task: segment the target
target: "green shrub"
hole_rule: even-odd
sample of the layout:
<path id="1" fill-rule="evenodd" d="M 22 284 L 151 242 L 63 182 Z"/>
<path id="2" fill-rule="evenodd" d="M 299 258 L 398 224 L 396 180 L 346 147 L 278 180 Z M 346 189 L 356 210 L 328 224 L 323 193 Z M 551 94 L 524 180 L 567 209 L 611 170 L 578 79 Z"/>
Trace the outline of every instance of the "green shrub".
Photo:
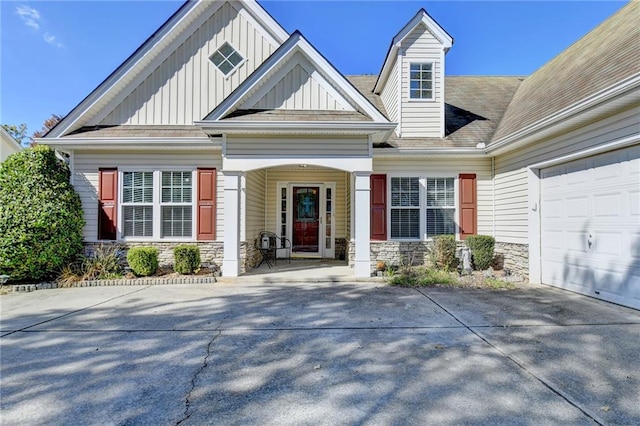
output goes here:
<path id="1" fill-rule="evenodd" d="M 201 261 L 199 248 L 196 246 L 180 245 L 175 247 L 174 252 L 174 271 L 181 274 L 191 274 L 198 271 L 200 268 Z"/>
<path id="2" fill-rule="evenodd" d="M 478 270 L 486 270 L 491 266 L 494 254 L 495 240 L 493 237 L 485 235 L 471 235 L 466 238 L 466 244 L 471 250 L 473 263 L 477 271 Z"/>
<path id="3" fill-rule="evenodd" d="M 10 276 L 12 281 L 31 280 L 38 280 L 54 276 L 63 266 L 72 262 L 81 254 L 83 247 L 82 229 L 84 224 L 80 199 L 69 181 L 70 173 L 68 166 L 58 158 L 52 148 L 41 145 L 12 154 L 0 167 L 0 275 L 5 274 Z"/>
<path id="4" fill-rule="evenodd" d="M 400 271 L 401 272 L 389 278 L 389 284 L 393 286 L 412 287 L 419 287 L 439 285 L 443 285 L 456 286 L 458 283 L 455 274 L 447 271 L 421 267 L 415 267 Z"/>
<path id="5" fill-rule="evenodd" d="M 450 235 L 434 236 L 434 244 L 432 252 L 432 260 L 436 268 L 442 269 L 448 271 L 454 269 L 457 265 L 455 236 Z"/>
<path id="6" fill-rule="evenodd" d="M 136 276 L 148 276 L 154 274 L 158 268 L 158 258 L 159 252 L 157 248 L 153 247 L 132 247 L 127 254 L 127 262 Z"/>

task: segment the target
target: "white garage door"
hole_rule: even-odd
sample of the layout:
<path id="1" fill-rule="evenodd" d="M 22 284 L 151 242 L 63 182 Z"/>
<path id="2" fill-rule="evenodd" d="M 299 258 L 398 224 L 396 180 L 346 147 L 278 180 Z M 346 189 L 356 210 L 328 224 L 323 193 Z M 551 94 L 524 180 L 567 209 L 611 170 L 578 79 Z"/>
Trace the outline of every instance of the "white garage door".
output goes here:
<path id="1" fill-rule="evenodd" d="M 640 310 L 640 146 L 634 146 L 541 170 L 541 238 L 542 282 L 635 308 Z"/>

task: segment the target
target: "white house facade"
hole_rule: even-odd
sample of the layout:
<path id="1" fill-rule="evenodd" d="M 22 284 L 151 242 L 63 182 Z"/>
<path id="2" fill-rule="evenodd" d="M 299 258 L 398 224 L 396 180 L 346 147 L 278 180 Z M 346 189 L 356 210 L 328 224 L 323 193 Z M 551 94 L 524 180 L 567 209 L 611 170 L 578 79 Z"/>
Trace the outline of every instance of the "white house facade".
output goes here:
<path id="1" fill-rule="evenodd" d="M 445 59 L 454 39 L 422 9 L 396 34 L 378 76 L 344 76 L 298 32 L 289 35 L 256 1 L 195 1 L 184 4 L 167 22 L 40 141 L 68 154 L 74 185 L 82 200 L 86 223 L 84 235 L 87 244 L 115 242 L 126 245 L 157 245 L 168 263 L 172 247 L 185 241 L 200 246 L 204 261 L 220 264 L 224 276 L 239 276 L 259 263 L 256 240 L 261 231 L 270 231 L 291 241 L 291 247 L 280 247 L 280 254 L 294 257 L 343 258 L 353 266 L 354 277 L 369 277 L 379 259 L 396 264 L 404 255 L 423 262 L 434 235 L 453 234 L 460 241 L 475 233 L 495 236 L 497 253 L 505 267 L 534 281 L 554 285 L 640 309 L 640 65 L 635 57 L 640 47 L 637 3 L 631 3 L 529 77 L 450 77 L 445 75 Z"/>

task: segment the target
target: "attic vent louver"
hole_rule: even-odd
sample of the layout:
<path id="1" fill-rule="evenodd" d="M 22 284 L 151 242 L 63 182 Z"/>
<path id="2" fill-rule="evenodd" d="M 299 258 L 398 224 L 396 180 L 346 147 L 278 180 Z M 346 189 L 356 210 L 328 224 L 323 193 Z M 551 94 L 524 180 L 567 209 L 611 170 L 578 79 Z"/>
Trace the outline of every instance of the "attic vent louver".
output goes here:
<path id="1" fill-rule="evenodd" d="M 226 42 L 209 58 L 214 65 L 226 76 L 228 75 L 242 63 L 245 59 L 228 43 Z"/>

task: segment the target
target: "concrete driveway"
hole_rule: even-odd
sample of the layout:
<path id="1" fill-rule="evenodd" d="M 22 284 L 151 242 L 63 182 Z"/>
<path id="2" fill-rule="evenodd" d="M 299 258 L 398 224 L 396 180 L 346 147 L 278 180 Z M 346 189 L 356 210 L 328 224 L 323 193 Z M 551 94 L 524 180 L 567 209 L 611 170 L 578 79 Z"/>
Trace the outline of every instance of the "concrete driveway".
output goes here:
<path id="1" fill-rule="evenodd" d="M 62 289 L 0 296 L 1 316 L 1 424 L 6 425 L 140 424 L 149 425 L 248 424 L 403 424 L 640 424 L 640 312 L 554 289 L 538 287 L 509 291 L 389 288 L 362 283 L 277 284 L 273 283 Z"/>

